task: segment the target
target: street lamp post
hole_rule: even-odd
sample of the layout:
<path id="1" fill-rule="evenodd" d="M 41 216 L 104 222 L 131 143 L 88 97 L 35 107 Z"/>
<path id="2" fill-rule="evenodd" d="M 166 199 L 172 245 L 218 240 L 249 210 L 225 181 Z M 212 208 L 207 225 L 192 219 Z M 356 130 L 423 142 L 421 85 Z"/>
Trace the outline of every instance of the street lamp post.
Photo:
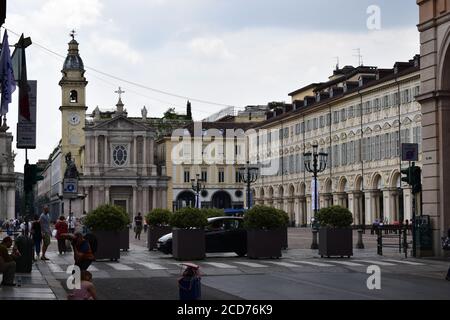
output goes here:
<path id="1" fill-rule="evenodd" d="M 312 226 L 313 228 L 313 242 L 311 246 L 312 249 L 318 249 L 317 240 L 317 224 L 316 217 L 318 209 L 318 194 L 317 179 L 318 173 L 325 171 L 327 163 L 328 153 L 318 153 L 318 145 L 313 145 L 313 152 L 304 153 L 305 163 L 305 170 L 313 174 L 314 180 L 314 221 Z"/>
<path id="2" fill-rule="evenodd" d="M 195 207 L 197 208 L 201 208 L 200 201 L 200 192 L 204 190 L 205 188 L 205 181 L 201 179 L 200 178 L 200 174 L 196 174 L 196 179 L 191 179 L 192 185 L 192 189 L 195 193 L 196 194 Z"/>
<path id="3" fill-rule="evenodd" d="M 247 208 L 250 209 L 251 207 L 251 183 L 253 183 L 257 181 L 258 177 L 258 172 L 259 168 L 257 167 L 252 167 L 251 168 L 249 160 L 247 163 L 246 167 L 241 167 L 237 170 L 239 170 L 239 175 L 241 179 L 241 181 L 247 184 Z"/>

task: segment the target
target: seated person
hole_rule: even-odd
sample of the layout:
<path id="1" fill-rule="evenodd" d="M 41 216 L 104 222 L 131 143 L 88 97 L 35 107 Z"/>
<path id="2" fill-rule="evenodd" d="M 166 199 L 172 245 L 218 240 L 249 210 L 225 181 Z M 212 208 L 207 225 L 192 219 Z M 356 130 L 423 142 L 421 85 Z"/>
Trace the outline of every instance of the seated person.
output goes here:
<path id="1" fill-rule="evenodd" d="M 72 293 L 68 295 L 68 300 L 95 300 L 97 299 L 96 295 L 96 291 L 95 287 L 92 282 L 92 275 L 90 272 L 86 271 L 81 271 L 81 282 L 80 289 L 74 289 Z"/>
<path id="2" fill-rule="evenodd" d="M 10 236 L 4 238 L 0 244 L 0 270 L 3 274 L 3 280 L 1 285 L 6 286 L 15 286 L 14 281 L 15 274 L 16 270 L 16 264 L 15 259 L 20 256 L 19 251 L 15 248 L 13 248 L 13 253 L 10 255 L 7 250 L 12 246 L 13 242 Z"/>

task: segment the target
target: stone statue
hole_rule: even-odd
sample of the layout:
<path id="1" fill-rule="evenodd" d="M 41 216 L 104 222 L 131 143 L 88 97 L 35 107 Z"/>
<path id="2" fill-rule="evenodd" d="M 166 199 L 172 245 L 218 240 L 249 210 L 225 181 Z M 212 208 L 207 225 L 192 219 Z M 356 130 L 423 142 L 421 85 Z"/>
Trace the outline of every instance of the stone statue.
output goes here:
<path id="1" fill-rule="evenodd" d="M 65 157 L 66 165 L 66 170 L 64 176 L 64 178 L 78 179 L 79 178 L 79 174 L 74 161 L 72 158 L 70 151 Z"/>
<path id="2" fill-rule="evenodd" d="M 141 111 L 142 119 L 145 120 L 147 119 L 147 113 L 148 113 L 146 108 L 145 105 Z"/>

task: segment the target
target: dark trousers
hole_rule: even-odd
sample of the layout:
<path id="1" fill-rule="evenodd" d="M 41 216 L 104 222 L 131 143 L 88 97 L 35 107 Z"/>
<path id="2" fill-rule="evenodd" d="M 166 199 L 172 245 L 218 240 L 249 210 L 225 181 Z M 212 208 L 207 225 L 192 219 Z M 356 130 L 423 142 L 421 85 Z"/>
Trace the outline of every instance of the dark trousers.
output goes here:
<path id="1" fill-rule="evenodd" d="M 84 260 L 80 261 L 74 264 L 79 267 L 81 271 L 86 271 L 91 264 L 92 262 L 92 260 Z"/>
<path id="2" fill-rule="evenodd" d="M 37 256 L 39 256 L 41 251 L 41 247 L 42 239 L 40 238 L 34 238 L 33 241 L 34 241 L 34 245 L 35 251 Z"/>
<path id="3" fill-rule="evenodd" d="M 58 250 L 60 254 L 63 252 L 65 253 L 67 251 L 65 241 L 64 239 L 59 239 L 57 240 L 58 244 Z"/>

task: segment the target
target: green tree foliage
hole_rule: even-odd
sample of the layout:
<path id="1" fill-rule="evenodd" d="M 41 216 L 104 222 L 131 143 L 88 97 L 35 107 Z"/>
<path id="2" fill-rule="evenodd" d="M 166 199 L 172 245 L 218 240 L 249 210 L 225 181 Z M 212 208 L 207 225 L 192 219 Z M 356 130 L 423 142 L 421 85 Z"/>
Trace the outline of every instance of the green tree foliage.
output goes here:
<path id="1" fill-rule="evenodd" d="M 263 206 L 255 206 L 247 211 L 244 216 L 244 225 L 246 229 L 257 229 L 270 230 L 282 228 L 287 226 L 289 219 L 287 215 L 284 211 L 276 209 L 271 207 Z"/>
<path id="2" fill-rule="evenodd" d="M 333 207 L 323 208 L 317 213 L 316 218 L 322 227 L 339 228 L 345 228 L 350 227 L 353 222 L 353 218 L 351 212 L 347 209 L 340 206 L 331 206 Z"/>
<path id="3" fill-rule="evenodd" d="M 84 223 L 90 230 L 97 231 L 120 231 L 126 228 L 130 222 L 128 216 L 121 207 L 114 206 L 110 205 L 102 205 L 86 215 L 84 219 Z"/>
<path id="4" fill-rule="evenodd" d="M 172 212 L 166 209 L 155 209 L 148 213 L 145 217 L 146 221 L 148 225 L 155 226 L 165 226 L 169 224 L 171 215 L 172 215 Z"/>
<path id="5" fill-rule="evenodd" d="M 170 219 L 170 225 L 173 227 L 182 229 L 197 228 L 204 228 L 207 224 L 207 218 L 202 210 L 195 208 L 182 208 L 173 214 Z"/>

